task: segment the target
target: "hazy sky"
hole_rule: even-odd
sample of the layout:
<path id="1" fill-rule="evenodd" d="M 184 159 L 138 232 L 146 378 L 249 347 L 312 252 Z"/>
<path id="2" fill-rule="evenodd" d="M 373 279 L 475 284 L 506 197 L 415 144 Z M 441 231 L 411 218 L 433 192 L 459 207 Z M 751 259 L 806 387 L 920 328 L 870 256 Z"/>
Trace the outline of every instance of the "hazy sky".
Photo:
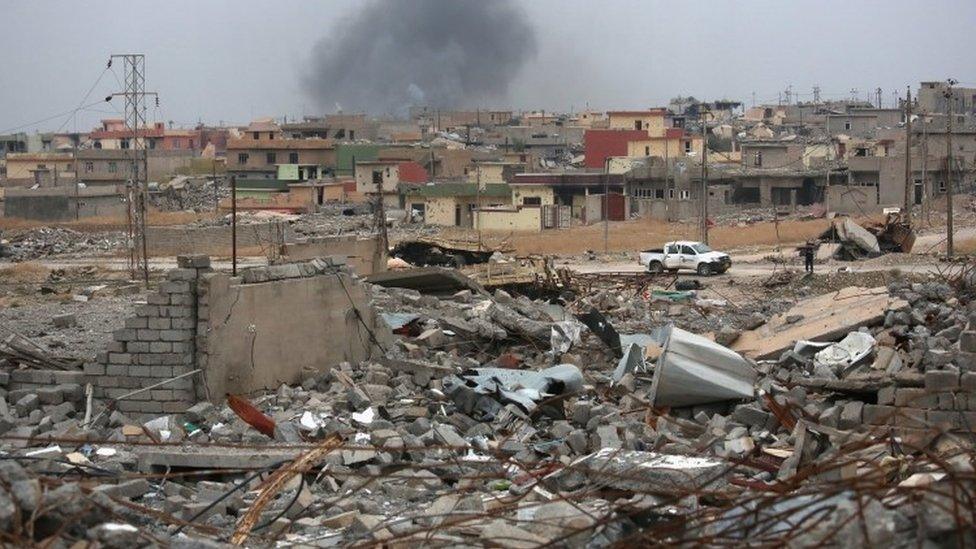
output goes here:
<path id="1" fill-rule="evenodd" d="M 535 31 L 536 50 L 513 76 L 507 94 L 479 106 L 558 109 L 647 107 L 664 104 L 678 94 L 710 99 L 725 97 L 750 103 L 754 91 L 759 101 L 775 101 L 789 83 L 802 99 L 810 99 L 812 86 L 819 84 L 824 98 L 847 97 L 855 87 L 862 98 L 880 86 L 889 105 L 894 91 L 904 94 L 905 85 L 951 77 L 976 87 L 976 3 L 972 0 L 827 0 L 815 1 L 669 2 L 650 0 L 535 0 L 521 3 L 525 19 Z M 316 114 L 326 111 L 321 97 L 312 97 L 302 83 L 311 71 L 312 48 L 362 7 L 362 1 L 259 0 L 104 0 L 100 1 L 0 0 L 3 21 L 0 45 L 0 133 L 23 130 L 87 130 L 101 118 L 119 115 L 112 105 L 103 104 L 37 124 L 33 122 L 74 109 L 97 80 L 88 104 L 121 89 L 122 67 L 104 71 L 108 54 L 135 52 L 147 54 L 147 89 L 159 91 L 161 107 L 149 112 L 153 118 L 186 126 L 197 121 L 244 123 L 253 117 Z"/>

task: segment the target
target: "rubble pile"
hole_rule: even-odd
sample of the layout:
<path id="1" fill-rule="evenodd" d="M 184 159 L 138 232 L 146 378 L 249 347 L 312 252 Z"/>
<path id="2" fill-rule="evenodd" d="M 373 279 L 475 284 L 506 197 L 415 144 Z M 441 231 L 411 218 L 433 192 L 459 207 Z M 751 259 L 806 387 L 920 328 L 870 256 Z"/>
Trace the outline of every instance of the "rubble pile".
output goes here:
<path id="1" fill-rule="evenodd" d="M 0 243 L 0 259 L 17 262 L 33 260 L 46 257 L 81 254 L 95 254 L 115 251 L 124 243 L 124 234 L 115 232 L 103 232 L 97 233 L 81 232 L 62 227 L 41 227 L 37 229 L 4 231 L 5 242 Z"/>
<path id="2" fill-rule="evenodd" d="M 208 212 L 213 211 L 219 201 L 230 197 L 230 187 L 229 183 L 218 180 L 215 189 L 215 182 L 212 178 L 201 179 L 189 178 L 185 176 L 180 176 L 149 194 L 150 204 L 160 211 L 181 211 Z"/>
<path id="3" fill-rule="evenodd" d="M 469 289 L 438 296 L 407 289 L 371 286 L 373 306 L 393 336 L 375 334 L 376 352 L 360 364 L 343 363 L 327 372 L 312 372 L 299 384 L 248 398 L 232 395 L 221 405 L 201 401 L 183 414 L 132 418 L 97 400 L 89 407 L 79 384 L 71 383 L 11 372 L 0 408 L 0 432 L 6 453 L 0 463 L 0 529 L 9 541 L 28 543 L 49 539 L 97 541 L 106 546 L 182 544 L 201 539 L 249 545 L 317 545 L 402 544 L 583 547 L 621 544 L 859 546 L 972 545 L 976 396 L 976 304 L 948 283 L 895 281 L 875 298 L 891 304 L 879 319 L 837 336 L 800 340 L 774 358 L 753 361 L 728 348 L 790 306 L 785 300 L 736 311 L 712 302 L 701 325 L 681 318 L 696 298 L 627 299 L 605 291 L 558 304 Z M 836 319 L 825 321 L 820 334 L 836 333 Z M 132 388 L 127 398 L 144 398 L 147 389 Z"/>

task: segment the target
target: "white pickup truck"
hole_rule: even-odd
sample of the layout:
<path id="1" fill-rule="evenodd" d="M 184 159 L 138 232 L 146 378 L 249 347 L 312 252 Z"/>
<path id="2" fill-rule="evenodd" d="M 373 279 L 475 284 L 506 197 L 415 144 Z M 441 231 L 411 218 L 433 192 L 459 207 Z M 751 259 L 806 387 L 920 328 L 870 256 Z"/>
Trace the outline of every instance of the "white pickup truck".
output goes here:
<path id="1" fill-rule="evenodd" d="M 679 270 L 692 270 L 703 276 L 725 273 L 731 265 L 731 259 L 728 254 L 714 251 L 703 243 L 692 241 L 676 241 L 666 243 L 663 249 L 650 249 L 639 253 L 639 261 L 650 273 L 659 273 L 665 271 L 675 272 Z"/>

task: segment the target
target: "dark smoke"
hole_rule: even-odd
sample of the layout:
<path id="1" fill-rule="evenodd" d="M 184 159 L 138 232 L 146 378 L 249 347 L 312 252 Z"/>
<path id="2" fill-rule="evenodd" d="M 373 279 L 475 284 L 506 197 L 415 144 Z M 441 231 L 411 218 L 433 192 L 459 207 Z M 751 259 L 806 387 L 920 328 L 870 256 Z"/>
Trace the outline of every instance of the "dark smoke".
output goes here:
<path id="1" fill-rule="evenodd" d="M 384 0 L 370 3 L 349 19 L 339 22 L 330 34 L 313 47 L 311 74 L 304 80 L 308 93 L 326 110 L 340 108 L 346 112 L 366 111 L 375 114 L 404 114 L 410 105 L 427 105 L 438 109 L 483 105 L 486 100 L 503 97 L 516 73 L 536 52 L 535 34 L 523 11 L 511 0 Z"/>

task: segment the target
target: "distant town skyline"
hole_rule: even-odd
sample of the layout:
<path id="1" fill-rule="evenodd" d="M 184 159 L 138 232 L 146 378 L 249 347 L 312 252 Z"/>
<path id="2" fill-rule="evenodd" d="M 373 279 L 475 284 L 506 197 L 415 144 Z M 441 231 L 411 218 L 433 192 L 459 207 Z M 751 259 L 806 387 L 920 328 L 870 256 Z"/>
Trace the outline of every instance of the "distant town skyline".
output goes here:
<path id="1" fill-rule="evenodd" d="M 964 86 L 976 79 L 972 25 L 976 18 L 976 3 L 959 0 L 934 1 L 924 7 L 906 1 L 870 2 L 748 2 L 672 5 L 664 2 L 611 0 L 598 5 L 581 0 L 542 0 L 515 4 L 522 34 L 532 33 L 504 67 L 493 67 L 493 78 L 506 79 L 505 85 L 460 99 L 459 107 L 570 110 L 665 106 L 671 97 L 692 95 L 703 100 L 726 98 L 749 104 L 774 102 L 789 85 L 798 100 L 811 100 L 815 85 L 825 100 L 851 97 L 874 100 L 874 89 L 881 87 L 884 105 L 894 106 L 894 97 L 920 81 L 958 78 Z M 198 122 L 239 124 L 264 116 L 296 118 L 335 111 L 328 87 L 313 90 L 306 84 L 316 69 L 313 52 L 363 16 L 381 21 L 386 6 L 346 0 L 318 3 L 290 0 L 275 2 L 220 0 L 202 3 L 179 0 L 162 4 L 139 1 L 108 0 L 95 4 L 42 0 L 25 3 L 8 2 L 4 9 L 11 23 L 0 38 L 5 55 L 0 80 L 0 131 L 87 131 L 102 118 L 118 117 L 123 105 L 97 102 L 121 87 L 122 67 L 104 68 L 111 53 L 139 52 L 147 55 L 147 87 L 160 93 L 160 108 L 150 110 L 150 119 L 186 126 Z M 353 72 L 352 67 L 373 66 L 354 51 L 346 54 L 350 68 L 344 90 L 384 82 L 383 70 Z M 396 3 L 400 11 L 438 8 L 435 1 Z M 452 22 L 432 24 L 427 32 L 451 34 Z M 341 56 L 320 79 L 343 69 Z M 456 65 L 484 79 L 463 59 Z M 382 23 L 374 31 L 377 41 L 385 34 Z M 375 49 L 376 55 L 389 55 L 389 49 Z"/>

